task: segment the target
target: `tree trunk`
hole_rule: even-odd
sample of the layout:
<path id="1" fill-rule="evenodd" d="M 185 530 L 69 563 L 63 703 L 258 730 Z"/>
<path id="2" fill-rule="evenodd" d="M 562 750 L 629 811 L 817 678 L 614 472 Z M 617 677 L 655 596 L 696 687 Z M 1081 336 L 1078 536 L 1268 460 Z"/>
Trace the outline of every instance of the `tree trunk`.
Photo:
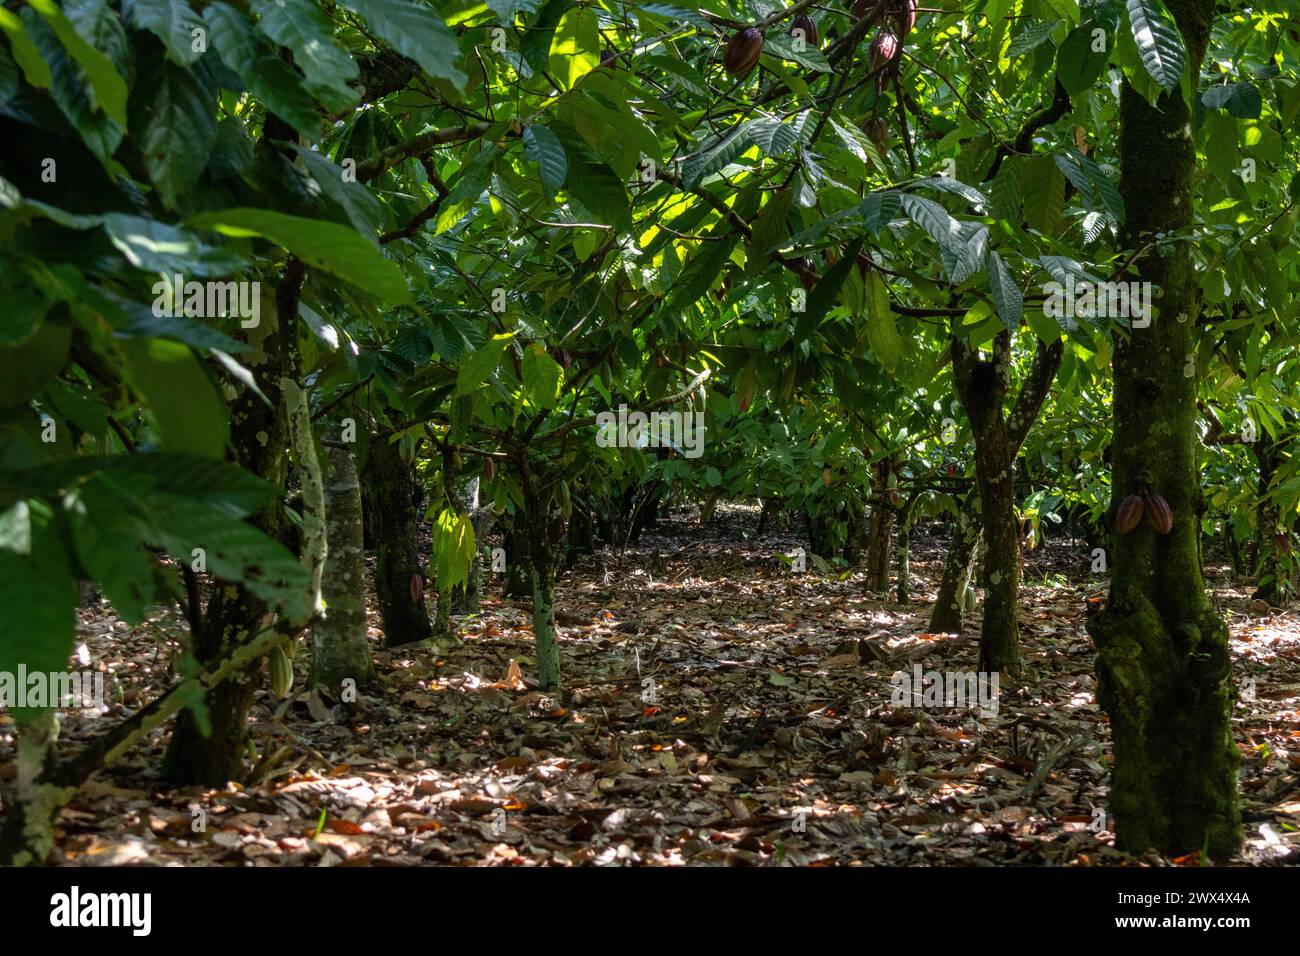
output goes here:
<path id="1" fill-rule="evenodd" d="M 402 460 L 398 446 L 381 435 L 370 437 L 362 487 L 376 545 L 374 579 L 386 646 L 391 647 L 426 640 L 433 633 L 423 592 L 417 600 L 412 599 L 411 575 L 423 575 L 425 570 L 420 554 L 417 534 L 421 518 L 420 507 L 421 492 L 411 467 Z"/>
<path id="2" fill-rule="evenodd" d="M 262 342 L 266 360 L 255 367 L 256 381 L 265 398 L 244 387 L 231 405 L 231 440 L 235 461 L 248 471 L 283 488 L 287 474 L 288 425 L 281 383 L 282 375 L 297 376 L 298 302 L 306 268 L 297 259 L 291 259 L 276 289 L 275 331 Z M 162 776 L 173 784 L 220 786 L 243 777 L 247 716 L 262 669 L 261 659 L 212 689 L 206 696 L 206 721 L 201 722 L 189 708 L 178 714 L 163 766 Z M 194 654 L 204 664 L 226 654 L 232 646 L 250 639 L 270 623 L 266 605 L 242 585 L 214 588 L 194 645 Z M 287 543 L 293 532 L 283 512 L 283 502 L 278 499 L 249 521 L 271 537 Z"/>
<path id="3" fill-rule="evenodd" d="M 49 709 L 41 712 L 20 727 L 17 737 L 16 777 L 8 792 L 9 804 L 3 828 L 0 832 L 0 866 L 15 866 L 44 865 L 54 845 L 54 824 L 60 809 L 69 801 L 67 795 L 60 793 L 61 788 L 47 779 L 55 763 L 55 745 L 60 727 L 56 711 Z"/>
<path id="4" fill-rule="evenodd" d="M 556 564 L 555 541 L 563 535 L 553 534 L 549 497 L 538 488 L 538 481 L 526 464 L 522 469 L 525 512 L 531 569 L 533 604 L 532 613 L 538 671 L 538 684 L 541 689 L 553 691 L 560 689 L 560 660 L 555 619 L 555 580 Z"/>
<path id="5" fill-rule="evenodd" d="M 888 493 L 889 462 L 883 459 L 872 466 L 873 477 L 871 482 L 873 494 L 877 500 L 871 506 L 869 517 L 867 542 L 866 590 L 873 592 L 887 592 L 889 588 L 890 547 L 894 511 L 884 500 Z"/>
<path id="6" fill-rule="evenodd" d="M 1163 291 L 1153 327 L 1115 335 L 1114 368 L 1113 518 L 1120 501 L 1146 487 L 1165 498 L 1174 514 L 1171 533 L 1161 536 L 1145 520 L 1129 534 L 1112 536 L 1112 588 L 1105 608 L 1087 623 L 1098 650 L 1098 700 L 1109 715 L 1114 756 L 1110 800 L 1118 847 L 1137 853 L 1152 848 L 1169 855 L 1205 852 L 1213 859 L 1225 860 L 1239 848 L 1241 838 L 1237 788 L 1238 755 L 1229 720 L 1233 697 L 1227 631 L 1205 592 L 1198 552 L 1201 495 L 1197 457 L 1196 378 L 1184 371 L 1194 359 L 1198 285 L 1187 244 L 1178 241 L 1161 250 L 1151 249 L 1136 261 L 1140 279 Z M 1180 92 L 1161 96 L 1155 108 L 1126 83 L 1121 94 L 1120 187 L 1127 209 L 1122 239 L 1126 248 L 1145 247 L 1155 232 L 1186 235 L 1192 224 L 1195 159 L 1192 120 Z M 1204 55 L 1214 5 L 1208 0 L 1171 0 L 1169 5 L 1186 40 L 1193 78 Z"/>
<path id="7" fill-rule="evenodd" d="M 531 561 L 528 551 L 528 537 L 521 526 L 526 518 L 517 511 L 504 526 L 503 539 L 506 564 L 504 594 L 509 597 L 530 597 L 532 593 L 532 582 Z"/>
<path id="8" fill-rule="evenodd" d="M 313 629 L 312 659 L 309 685 L 324 687 L 337 696 L 344 679 L 352 678 L 358 686 L 368 682 L 374 674 L 367 628 L 365 599 L 367 590 L 362 533 L 362 518 L 360 486 L 353 450 L 338 443 L 339 431 L 331 428 L 327 446 L 329 473 L 326 483 L 326 521 L 328 546 L 323 588 L 328 616 Z"/>
<path id="9" fill-rule="evenodd" d="M 1032 367 L 1022 385 L 1009 417 L 1004 414 L 1003 404 L 1010 389 L 1011 335 L 1005 330 L 995 337 L 990 359 L 980 359 L 963 340 L 954 336 L 951 347 L 956 391 L 970 421 L 976 448 L 975 463 L 985 553 L 983 574 L 984 608 L 980 640 L 980 671 L 1017 674 L 1019 667 L 1018 589 L 1020 568 L 1019 527 L 1015 514 L 1014 469 L 1017 453 L 1038 413 L 1063 356 L 1064 341 L 1058 339 L 1049 344 L 1038 341 Z"/>
<path id="10" fill-rule="evenodd" d="M 1275 540 L 1279 529 L 1279 510 L 1276 503 L 1270 496 L 1273 479 L 1278 463 L 1277 443 L 1267 431 L 1262 431 L 1253 447 L 1257 465 L 1257 499 L 1254 555 L 1258 556 L 1252 570 L 1257 586 L 1256 596 L 1273 604 L 1280 604 L 1285 596 L 1282 563 Z"/>
<path id="11" fill-rule="evenodd" d="M 928 627 L 930 633 L 960 633 L 962 629 L 965 591 L 970 578 L 977 542 L 980 536 L 979 500 L 977 495 L 971 493 L 960 506 L 952 527 L 936 602 L 932 611 Z"/>

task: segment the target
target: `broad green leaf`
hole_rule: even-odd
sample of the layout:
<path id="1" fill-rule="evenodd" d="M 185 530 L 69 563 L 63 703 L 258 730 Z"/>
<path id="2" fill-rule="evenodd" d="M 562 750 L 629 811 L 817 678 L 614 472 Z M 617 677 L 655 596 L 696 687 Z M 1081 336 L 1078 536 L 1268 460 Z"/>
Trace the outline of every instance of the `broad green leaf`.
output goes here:
<path id="1" fill-rule="evenodd" d="M 151 31 L 163 42 L 168 60 L 183 66 L 195 63 L 204 51 L 201 44 L 196 43 L 195 30 L 207 31 L 204 22 L 187 0 L 132 0 L 129 6 L 129 18 L 133 26 Z"/>
<path id="2" fill-rule="evenodd" d="M 534 342 L 524 349 L 522 361 L 522 375 L 525 393 L 529 400 L 541 408 L 554 408 L 560 395 L 563 379 L 563 368 L 551 356 L 541 343 Z"/>
<path id="3" fill-rule="evenodd" d="M 189 347 L 181 343 L 162 339 L 131 339 L 122 341 L 121 347 L 129 361 L 132 381 L 146 399 L 161 433 L 160 445 L 165 452 L 196 455 L 216 459 L 224 458 L 228 436 L 228 408 L 219 391 Z"/>
<path id="4" fill-rule="evenodd" d="M 192 71 L 168 62 L 158 62 L 142 73 L 132 97 L 132 126 L 136 131 L 143 162 L 165 205 L 174 209 L 180 197 L 196 183 L 206 165 L 217 136 L 215 105 Z"/>
<path id="5" fill-rule="evenodd" d="M 444 509 L 439 515 L 433 530 L 433 576 L 439 591 L 463 585 L 467 579 L 469 569 L 475 555 L 475 542 L 473 526 L 469 516 L 459 514 L 449 509 Z"/>
<path id="6" fill-rule="evenodd" d="M 481 151 L 464 167 L 445 198 L 439 210 L 434 229 L 435 235 L 443 233 L 462 220 L 479 200 L 490 180 L 493 163 L 500 151 L 494 144 Z"/>
<path id="7" fill-rule="evenodd" d="M 1000 255 L 995 250 L 988 253 L 988 277 L 990 289 L 999 316 L 1008 329 L 1013 332 L 1019 327 L 1023 314 L 1023 295 L 1010 270 Z"/>
<path id="8" fill-rule="evenodd" d="M 601 44 L 597 16 L 594 10 L 584 7 L 576 7 L 566 12 L 560 20 L 553 37 L 549 53 L 549 65 L 551 72 L 565 90 L 571 89 L 584 75 L 600 65 Z"/>
<path id="9" fill-rule="evenodd" d="M 869 271 L 864 280 L 866 291 L 866 332 L 868 344 L 879 362 L 891 373 L 895 372 L 904 355 L 905 346 L 896 326 L 889 300 L 888 286 L 882 276 L 874 269 Z"/>
<path id="10" fill-rule="evenodd" d="M 127 88 L 125 82 L 110 59 L 86 42 L 77 32 L 53 0 L 27 0 L 29 4 L 50 27 L 73 59 L 82 67 L 93 90 L 95 104 L 124 131 L 127 127 Z"/>
<path id="11" fill-rule="evenodd" d="M 251 21 L 225 2 L 214 2 L 204 9 L 204 18 L 211 31 L 211 38 L 220 59 L 239 76 L 257 98 L 266 104 L 267 108 L 313 141 L 320 136 L 321 120 L 316 111 L 314 99 L 305 88 L 301 77 L 288 65 L 255 40 Z"/>
<path id="12" fill-rule="evenodd" d="M 333 25 L 319 5 L 311 0 L 253 0 L 251 7 L 258 17 L 258 28 L 272 41 L 293 51 L 295 64 L 306 76 L 306 87 L 331 110 L 340 110 L 356 104 L 357 92 L 347 85 L 358 77 L 359 70 L 352 57 L 335 42 Z"/>
<path id="13" fill-rule="evenodd" d="M 804 341 L 814 334 L 825 317 L 834 306 L 851 271 L 857 267 L 857 258 L 864 241 L 860 237 L 851 243 L 837 262 L 822 277 L 807 296 L 804 311 L 796 316 L 794 337 L 796 342 Z"/>
<path id="14" fill-rule="evenodd" d="M 41 56 L 39 51 L 28 35 L 21 19 L 10 10 L 0 7 L 0 28 L 8 36 L 13 59 L 22 70 L 24 76 L 29 84 L 38 89 L 49 89 L 52 82 L 50 67 Z"/>
<path id="15" fill-rule="evenodd" d="M 146 608 L 155 601 L 155 561 L 139 542 L 139 519 L 126 510 L 134 504 L 113 493 L 108 482 L 98 477 L 84 485 L 65 501 L 77 554 L 82 566 L 102 586 L 107 597 L 124 621 L 133 624 L 144 621 Z"/>
<path id="16" fill-rule="evenodd" d="M 1102 75 L 1109 58 L 1109 37 L 1103 35 L 1101 43 L 1097 43 L 1094 36 L 1094 30 L 1100 29 L 1100 25 L 1094 20 L 1072 31 L 1058 49 L 1056 74 L 1062 85 L 1071 95 L 1077 95 L 1092 87 Z M 1094 50 L 1095 46 L 1101 46 L 1101 50 Z"/>
<path id="17" fill-rule="evenodd" d="M 408 0 L 344 0 L 344 5 L 362 16 L 374 32 L 400 53 L 415 61 L 427 75 L 448 80 L 459 89 L 463 88 L 468 78 L 455 64 L 462 54 L 456 37 L 433 7 Z"/>
<path id="18" fill-rule="evenodd" d="M 1064 204 L 1065 179 L 1052 156 L 1047 154 L 1018 158 L 1017 173 L 1021 188 L 1024 220 L 1029 227 L 1047 235 L 1054 235 L 1059 223 Z"/>
<path id="19" fill-rule="evenodd" d="M 623 181 L 606 164 L 595 162 L 584 162 L 577 165 L 570 163 L 566 187 L 570 195 L 588 211 L 596 221 L 626 231 L 632 228 L 632 214 L 630 201 Z"/>
<path id="20" fill-rule="evenodd" d="M 377 298 L 396 305 L 410 303 L 411 295 L 401 268 L 388 258 L 371 242 L 352 229 L 338 224 L 307 219 L 261 209 L 235 208 L 202 214 L 191 219 L 188 224 L 195 228 L 208 229 L 232 237 L 261 237 L 282 247 L 309 265 L 338 276 Z"/>
<path id="21" fill-rule="evenodd" d="M 709 140 L 695 153 L 685 158 L 682 164 L 682 179 L 684 188 L 691 190 L 707 176 L 724 168 L 752 145 L 750 134 L 750 124 L 742 122 L 737 124 L 725 132 Z"/>
<path id="22" fill-rule="evenodd" d="M 49 379 L 59 372 L 67 361 L 72 335 L 69 327 L 45 321 L 33 335 L 20 345 L 9 348 L 0 348 L 0 408 L 10 408 L 25 403 L 37 395 Z"/>
<path id="23" fill-rule="evenodd" d="M 533 124 L 526 128 L 524 134 L 525 156 L 538 165 L 543 190 L 552 200 L 564 184 L 568 169 L 567 155 L 558 137 L 544 126 Z"/>
<path id="24" fill-rule="evenodd" d="M 467 358 L 462 361 L 458 370 L 455 395 L 471 394 L 486 385 L 490 377 L 497 367 L 508 344 L 513 337 L 513 333 L 496 334 Z"/>
<path id="25" fill-rule="evenodd" d="M 1126 0 L 1133 36 L 1144 65 L 1150 75 L 1166 92 L 1170 92 L 1178 85 L 1186 64 L 1185 50 L 1180 32 L 1160 0 Z"/>

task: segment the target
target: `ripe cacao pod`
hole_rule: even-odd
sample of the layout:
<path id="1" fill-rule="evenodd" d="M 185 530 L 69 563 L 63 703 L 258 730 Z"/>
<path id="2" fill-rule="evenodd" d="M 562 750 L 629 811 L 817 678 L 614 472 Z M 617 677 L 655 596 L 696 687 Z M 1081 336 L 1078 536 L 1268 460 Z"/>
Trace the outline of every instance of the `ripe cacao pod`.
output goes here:
<path id="1" fill-rule="evenodd" d="M 790 36 L 797 36 L 801 33 L 805 43 L 810 47 L 817 47 L 819 43 L 818 31 L 815 23 L 807 13 L 799 15 L 792 23 L 789 32 Z"/>
<path id="2" fill-rule="evenodd" d="M 417 573 L 412 573 L 410 576 L 409 586 L 410 596 L 413 603 L 419 603 L 422 597 L 424 585 L 423 577 Z"/>
<path id="3" fill-rule="evenodd" d="M 873 72 L 880 71 L 897 58 L 900 51 L 898 39 L 894 34 L 882 28 L 876 35 L 869 47 L 869 69 Z"/>
<path id="4" fill-rule="evenodd" d="M 762 32 L 754 27 L 749 27 L 734 34 L 729 41 L 723 59 L 724 70 L 730 75 L 739 79 L 748 75 L 756 64 L 763 50 L 764 40 Z"/>
<path id="5" fill-rule="evenodd" d="M 897 27 L 899 36 L 905 38 L 916 23 L 917 0 L 893 0 L 890 15 Z"/>
<path id="6" fill-rule="evenodd" d="M 887 121 L 882 117 L 876 116 L 864 123 L 863 130 L 872 143 L 878 147 L 882 147 L 889 141 L 889 129 Z"/>
<path id="7" fill-rule="evenodd" d="M 1158 494 L 1152 494 L 1146 497 L 1145 506 L 1145 513 L 1155 530 L 1160 534 L 1165 535 L 1169 534 L 1172 528 L 1173 520 L 1172 510 L 1166 500 Z"/>
<path id="8" fill-rule="evenodd" d="M 805 290 L 811 291 L 817 283 L 817 275 L 813 261 L 810 259 L 805 258 L 798 260 L 795 264 L 795 269 Z"/>
<path id="9" fill-rule="evenodd" d="M 282 647 L 278 646 L 271 651 L 268 661 L 271 689 L 277 698 L 284 699 L 289 696 L 293 683 L 293 668 L 292 663 Z"/>
<path id="10" fill-rule="evenodd" d="M 1275 542 L 1278 552 L 1284 555 L 1290 554 L 1291 549 L 1291 542 L 1290 535 L 1284 532 L 1280 532 L 1275 535 Z"/>
<path id="11" fill-rule="evenodd" d="M 484 459 L 483 474 L 483 481 L 490 482 L 494 479 L 496 472 L 496 464 L 495 459 L 489 458 Z"/>
<path id="12" fill-rule="evenodd" d="M 1115 530 L 1119 535 L 1127 534 L 1133 530 L 1141 520 L 1145 510 L 1145 503 L 1142 497 L 1138 495 L 1130 495 L 1121 502 L 1115 518 Z"/>
<path id="13" fill-rule="evenodd" d="M 551 351 L 552 358 L 566 371 L 570 369 L 572 365 L 572 357 L 570 353 L 562 347 L 556 346 Z"/>

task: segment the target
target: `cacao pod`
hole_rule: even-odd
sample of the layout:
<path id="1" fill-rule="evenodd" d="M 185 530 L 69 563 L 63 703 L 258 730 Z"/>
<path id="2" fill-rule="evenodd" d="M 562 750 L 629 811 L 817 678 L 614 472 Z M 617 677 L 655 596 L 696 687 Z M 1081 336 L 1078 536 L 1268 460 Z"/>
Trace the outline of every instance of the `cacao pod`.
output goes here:
<path id="1" fill-rule="evenodd" d="M 869 47 L 869 68 L 871 72 L 882 71 L 899 56 L 900 49 L 898 39 L 894 34 L 882 28 L 877 33 Z"/>
<path id="2" fill-rule="evenodd" d="M 756 64 L 763 50 L 764 40 L 761 31 L 754 27 L 749 27 L 734 34 L 729 41 L 723 59 L 724 70 L 730 75 L 739 79 L 748 75 Z"/>
<path id="3" fill-rule="evenodd" d="M 801 33 L 805 43 L 810 47 L 817 47 L 819 43 L 818 31 L 815 23 L 809 15 L 805 13 L 795 18 L 788 33 L 792 36 L 797 36 Z"/>
<path id="4" fill-rule="evenodd" d="M 877 116 L 870 119 L 863 126 L 863 131 L 872 142 L 878 147 L 882 147 L 889 141 L 889 129 L 887 121 L 882 117 Z"/>
<path id="5" fill-rule="evenodd" d="M 483 481 L 490 482 L 494 479 L 496 472 L 496 464 L 495 459 L 489 458 L 484 459 L 483 474 Z"/>
<path id="6" fill-rule="evenodd" d="M 572 355 L 565 349 L 556 345 L 550 352 L 554 360 L 566 371 L 570 369 L 572 365 Z"/>
<path id="7" fill-rule="evenodd" d="M 424 585 L 423 577 L 417 573 L 412 573 L 410 577 L 409 586 L 410 596 L 413 603 L 419 603 L 422 597 Z"/>
<path id="8" fill-rule="evenodd" d="M 1291 549 L 1291 542 L 1290 535 L 1284 532 L 1281 532 L 1275 535 L 1275 542 L 1277 550 L 1284 555 L 1290 554 Z"/>
<path id="9" fill-rule="evenodd" d="M 601 54 L 601 59 L 600 66 L 612 69 L 617 67 L 618 54 L 613 49 L 604 49 Z"/>
<path id="10" fill-rule="evenodd" d="M 1146 497 L 1145 512 L 1154 529 L 1160 534 L 1165 535 L 1169 534 L 1172 529 L 1173 519 L 1172 511 L 1166 500 L 1158 494 L 1153 494 Z"/>
<path id="11" fill-rule="evenodd" d="M 804 258 L 797 261 L 794 265 L 796 271 L 805 290 L 811 291 L 817 283 L 817 276 L 814 263 L 811 259 Z"/>
<path id="12" fill-rule="evenodd" d="M 898 29 L 898 36 L 905 38 L 916 23 L 917 0 L 894 0 L 890 14 Z"/>
<path id="13" fill-rule="evenodd" d="M 289 696 L 293 683 L 293 668 L 292 663 L 282 647 L 278 646 L 271 651 L 268 660 L 271 688 L 277 698 L 284 699 Z"/>
<path id="14" fill-rule="evenodd" d="M 1122 501 L 1116 514 L 1115 523 L 1115 530 L 1119 535 L 1127 534 L 1133 530 L 1141 520 L 1145 510 L 1145 503 L 1142 497 L 1138 495 L 1130 495 Z"/>

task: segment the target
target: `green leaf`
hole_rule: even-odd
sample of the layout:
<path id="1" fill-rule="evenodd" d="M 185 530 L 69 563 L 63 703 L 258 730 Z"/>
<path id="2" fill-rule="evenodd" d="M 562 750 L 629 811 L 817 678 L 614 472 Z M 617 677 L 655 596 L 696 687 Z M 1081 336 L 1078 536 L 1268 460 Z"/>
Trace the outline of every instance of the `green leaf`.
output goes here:
<path id="1" fill-rule="evenodd" d="M 904 194 L 901 198 L 902 208 L 913 221 L 924 229 L 939 245 L 942 250 L 956 252 L 961 250 L 966 240 L 961 223 L 955 219 L 940 204 L 913 194 Z"/>
<path id="2" fill-rule="evenodd" d="M 129 362 L 132 381 L 146 398 L 159 428 L 162 448 L 170 453 L 191 454 L 217 459 L 224 458 L 228 436 L 228 408 L 219 391 L 189 347 L 178 342 L 161 339 L 129 339 L 122 342 L 121 347 Z"/>
<path id="3" fill-rule="evenodd" d="M 21 663 L 30 672 L 65 671 L 73 648 L 77 618 L 77 587 L 58 528 L 48 504 L 30 501 L 30 554 L 19 554 L 7 549 L 0 549 L 0 635 L 0 672 L 14 674 Z M 20 720 L 31 715 L 19 711 L 15 716 Z"/>
<path id="4" fill-rule="evenodd" d="M 211 31 L 211 39 L 222 61 L 238 75 L 258 99 L 265 103 L 268 109 L 313 141 L 320 136 L 321 120 L 316 111 L 314 98 L 307 91 L 300 76 L 288 65 L 255 41 L 251 21 L 241 13 L 223 2 L 214 2 L 205 8 L 204 17 Z"/>
<path id="5" fill-rule="evenodd" d="M 396 263 L 386 258 L 376 245 L 348 227 L 260 209 L 235 208 L 202 214 L 189 220 L 190 226 L 214 231 L 232 237 L 260 236 L 282 247 L 309 265 L 338 276 L 377 298 L 395 305 L 409 304 L 411 293 L 401 269 Z"/>
<path id="6" fill-rule="evenodd" d="M 349 54 L 335 43 L 333 24 L 318 4 L 310 0 L 253 0 L 251 7 L 258 17 L 258 29 L 274 42 L 293 51 L 295 65 L 306 75 L 306 88 L 331 110 L 340 110 L 355 105 L 358 93 L 346 84 L 358 77 L 358 67 Z"/>
<path id="7" fill-rule="evenodd" d="M 1024 221 L 1029 227 L 1047 235 L 1054 235 L 1060 219 L 1064 204 L 1065 180 L 1052 155 L 1037 155 L 1018 159 L 1017 171 L 1022 193 Z"/>
<path id="8" fill-rule="evenodd" d="M 243 267 L 247 262 L 231 250 L 206 242 L 194 233 L 182 228 L 142 217 L 110 212 L 93 225 L 102 225 L 112 243 L 134 268 L 169 276 L 179 273 L 198 278 L 227 275 Z"/>
<path id="9" fill-rule="evenodd" d="M 30 85 L 39 89 L 49 89 L 52 81 L 50 68 L 29 36 L 20 18 L 10 10 L 0 7 L 0 28 L 9 37 L 13 59 L 22 70 L 24 76 Z"/>
<path id="10" fill-rule="evenodd" d="M 0 349 L 0 408 L 10 408 L 25 403 L 37 395 L 49 379 L 59 372 L 67 361 L 72 336 L 71 329 L 47 321 L 27 341 L 16 347 Z"/>
<path id="11" fill-rule="evenodd" d="M 146 608 L 155 601 L 155 561 L 139 543 L 139 520 L 127 511 L 130 503 L 112 492 L 108 483 L 101 479 L 93 479 L 68 498 L 65 504 L 68 513 L 77 554 L 84 569 L 101 584 L 108 598 L 124 621 L 132 625 L 145 620 Z"/>
<path id="12" fill-rule="evenodd" d="M 303 163 L 312 180 L 328 200 L 338 207 L 360 234 L 371 236 L 377 231 L 381 223 L 383 214 L 379 201 L 367 186 L 352 179 L 345 178 L 345 171 L 319 152 L 300 144 L 292 144 L 295 151 Z"/>
<path id="13" fill-rule="evenodd" d="M 471 394 L 484 386 L 498 365 L 506 347 L 513 337 L 513 333 L 502 333 L 494 336 L 462 362 L 458 370 L 455 395 Z"/>
<path id="14" fill-rule="evenodd" d="M 534 124 L 527 127 L 524 133 L 525 156 L 538 165 L 543 188 L 548 198 L 553 199 L 558 191 L 563 187 L 568 171 L 567 155 L 560 140 L 546 127 Z"/>
<path id="15" fill-rule="evenodd" d="M 206 166 L 217 136 L 215 104 L 191 71 L 168 62 L 160 62 L 143 71 L 132 97 L 132 120 L 144 164 L 165 205 L 174 209 L 180 197 L 196 183 Z"/>
<path id="16" fill-rule="evenodd" d="M 804 310 L 796 319 L 794 338 L 795 342 L 803 342 L 813 335 L 824 318 L 834 306 L 852 269 L 856 268 L 858 254 L 864 242 L 859 237 L 849 245 L 840 258 L 822 277 L 807 296 Z"/>
<path id="17" fill-rule="evenodd" d="M 606 164 L 588 161 L 577 165 L 570 164 L 566 187 L 570 195 L 589 211 L 596 221 L 626 231 L 632 229 L 632 214 L 631 205 L 624 183 Z"/>
<path id="18" fill-rule="evenodd" d="M 182 66 L 196 62 L 204 50 L 195 50 L 193 30 L 206 30 L 204 22 L 187 0 L 133 0 L 129 7 L 129 20 L 137 29 L 147 29 L 162 40 L 169 60 Z"/>
<path id="19" fill-rule="evenodd" d="M 53 0 L 27 0 L 29 4 L 50 27 L 73 59 L 82 67 L 93 90 L 95 104 L 125 132 L 127 126 L 127 89 L 125 81 L 109 58 L 86 42 L 77 32 Z"/>
<path id="20" fill-rule="evenodd" d="M 795 51 L 793 43 L 793 38 L 786 33 L 784 26 L 767 32 L 764 38 L 763 53 L 787 61 L 794 62 L 807 69 L 819 72 L 831 72 L 832 68 L 825 55 L 816 47 L 806 44 L 802 51 Z"/>
<path id="21" fill-rule="evenodd" d="M 490 179 L 493 164 L 500 151 L 494 144 L 479 151 L 463 169 L 440 207 L 434 230 L 435 235 L 443 233 L 462 220 L 479 200 Z"/>
<path id="22" fill-rule="evenodd" d="M 693 189 L 707 176 L 724 168 L 752 145 L 749 123 L 742 122 L 723 133 L 710 139 L 695 153 L 685 158 L 682 164 L 682 179 L 684 188 L 688 190 Z"/>
<path id="23" fill-rule="evenodd" d="M 551 72 L 565 90 L 571 89 L 582 76 L 599 66 L 601 45 L 597 16 L 594 10 L 583 7 L 568 10 L 560 20 L 553 37 L 549 52 L 548 61 Z"/>
<path id="24" fill-rule="evenodd" d="M 311 614 L 311 604 L 308 597 L 311 582 L 307 570 L 293 553 L 252 525 L 185 498 L 169 496 L 149 499 L 149 519 L 140 532 L 148 543 L 165 549 L 178 560 L 189 564 L 194 561 L 194 549 L 202 549 L 208 571 L 224 581 L 239 584 L 291 620 L 301 620 Z"/>
<path id="25" fill-rule="evenodd" d="M 475 553 L 475 540 L 472 522 L 468 516 L 459 514 L 449 509 L 444 509 L 439 515 L 433 530 L 433 574 L 438 590 L 449 589 L 465 584 Z"/>
<path id="26" fill-rule="evenodd" d="M 526 396 L 537 406 L 543 408 L 554 408 L 560 395 L 563 379 L 563 368 L 554 360 L 541 343 L 533 342 L 524 351 L 522 361 L 522 376 Z"/>
<path id="27" fill-rule="evenodd" d="M 991 250 L 988 254 L 988 275 L 989 285 L 999 317 L 1007 328 L 1013 332 L 1019 327 L 1023 314 L 1023 295 L 1009 268 L 997 252 Z"/>
<path id="28" fill-rule="evenodd" d="M 869 271 L 864 280 L 866 295 L 866 333 L 868 344 L 879 362 L 892 374 L 896 371 L 905 351 L 904 343 L 898 332 L 890 304 L 887 283 L 875 269 Z"/>
<path id="29" fill-rule="evenodd" d="M 374 32 L 400 53 L 415 61 L 427 75 L 448 80 L 459 89 L 463 89 L 468 77 L 455 64 L 462 54 L 456 37 L 435 9 L 429 6 L 401 0 L 344 0 L 344 5 L 362 16 Z"/>
<path id="30" fill-rule="evenodd" d="M 1259 119 L 1262 108 L 1262 97 L 1260 91 L 1254 84 L 1246 82 L 1212 86 L 1200 97 L 1205 106 L 1214 109 L 1226 108 L 1230 114 L 1239 118 Z"/>
<path id="31" fill-rule="evenodd" d="M 1107 42 L 1101 51 L 1094 51 L 1094 30 L 1099 28 L 1099 24 L 1094 20 L 1072 31 L 1058 49 L 1057 56 L 1056 74 L 1062 85 L 1071 95 L 1077 95 L 1092 87 L 1102 75 L 1109 58 Z"/>
<path id="32" fill-rule="evenodd" d="M 1126 0 L 1134 40 L 1146 70 L 1159 86 L 1167 92 L 1172 91 L 1178 84 L 1187 63 L 1181 34 L 1160 0 Z"/>
<path id="33" fill-rule="evenodd" d="M 1019 57 L 1031 51 L 1048 40 L 1055 29 L 1064 22 L 1060 20 L 1053 20 L 1027 25 L 1011 42 L 1007 50 L 1007 57 Z"/>
<path id="34" fill-rule="evenodd" d="M 536 21 L 525 29 L 524 36 L 520 44 L 520 50 L 526 62 L 538 73 L 546 71 L 549 67 L 549 54 L 553 41 L 557 25 L 567 9 L 573 5 L 573 0 L 548 0 L 538 14 Z"/>

